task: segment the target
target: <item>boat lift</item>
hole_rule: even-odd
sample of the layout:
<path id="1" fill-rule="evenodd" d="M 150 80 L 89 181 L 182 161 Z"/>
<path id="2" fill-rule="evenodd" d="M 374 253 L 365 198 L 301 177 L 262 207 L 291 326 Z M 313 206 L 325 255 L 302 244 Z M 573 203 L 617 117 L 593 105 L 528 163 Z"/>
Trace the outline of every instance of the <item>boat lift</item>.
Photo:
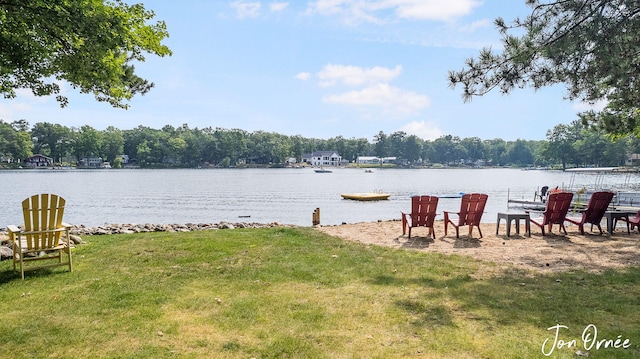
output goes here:
<path id="1" fill-rule="evenodd" d="M 565 172 L 570 172 L 571 176 L 567 190 L 572 190 L 574 189 L 576 174 L 579 173 L 595 173 L 596 175 L 593 187 L 594 190 L 602 190 L 604 189 L 611 190 L 611 188 L 606 188 L 605 183 L 606 175 L 616 173 L 624 174 L 624 182 L 622 187 L 629 188 L 633 186 L 632 179 L 635 174 L 640 173 L 640 169 L 625 167 L 597 167 L 595 168 L 574 168 L 566 169 Z"/>
<path id="2" fill-rule="evenodd" d="M 618 208 L 634 209 L 638 209 L 640 205 L 640 192 L 637 188 L 637 176 L 640 171 L 640 169 L 625 167 L 599 167 L 597 168 L 576 168 L 566 169 L 565 172 L 570 172 L 571 176 L 567 186 L 563 183 L 561 187 L 564 191 L 570 191 L 578 194 L 577 201 L 582 205 L 586 205 L 590 198 L 592 192 L 605 190 L 613 192 L 615 195 L 611 205 Z M 526 209 L 537 210 L 544 210 L 545 204 L 541 197 L 539 203 L 535 194 L 534 201 L 511 199 L 508 192 L 508 204 L 522 207 Z M 594 184 L 589 186 L 589 188 L 574 188 L 576 185 L 576 173 L 596 173 Z M 623 184 L 618 186 L 620 188 L 612 188 L 605 183 L 608 174 L 616 173 L 624 176 Z"/>

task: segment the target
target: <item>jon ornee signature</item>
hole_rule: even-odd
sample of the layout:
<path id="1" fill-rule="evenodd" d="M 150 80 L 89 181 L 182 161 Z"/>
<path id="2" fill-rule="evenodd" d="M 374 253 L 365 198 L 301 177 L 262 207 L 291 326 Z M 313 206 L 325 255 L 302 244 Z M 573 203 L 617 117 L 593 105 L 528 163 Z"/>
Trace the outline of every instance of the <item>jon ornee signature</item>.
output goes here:
<path id="1" fill-rule="evenodd" d="M 597 327 L 592 324 L 587 325 L 583 331 L 580 339 L 572 339 L 566 340 L 561 338 L 561 329 L 569 329 L 564 325 L 558 324 L 546 329 L 550 331 L 554 331 L 554 336 L 546 338 L 541 347 L 543 355 L 550 356 L 556 348 L 574 348 L 581 347 L 588 351 L 593 349 L 597 350 L 606 348 L 623 349 L 628 349 L 631 345 L 630 339 L 621 337 L 623 335 L 618 335 L 615 339 L 605 338 L 599 338 Z"/>

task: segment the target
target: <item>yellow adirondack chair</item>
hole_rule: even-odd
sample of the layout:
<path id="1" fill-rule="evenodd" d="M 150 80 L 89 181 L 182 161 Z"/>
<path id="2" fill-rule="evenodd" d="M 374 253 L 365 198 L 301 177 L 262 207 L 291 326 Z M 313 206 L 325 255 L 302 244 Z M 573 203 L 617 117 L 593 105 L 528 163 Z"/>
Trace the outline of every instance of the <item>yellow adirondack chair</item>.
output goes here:
<path id="1" fill-rule="evenodd" d="M 8 225 L 7 230 L 14 249 L 13 263 L 15 272 L 17 263 L 23 280 L 25 271 L 58 266 L 67 266 L 72 272 L 72 261 L 69 232 L 70 226 L 62 221 L 64 212 L 65 199 L 54 194 L 38 194 L 25 199 L 22 203 L 24 222 L 22 229 L 14 225 Z M 37 262 L 42 264 L 34 264 L 24 265 L 30 262 Z M 66 260 L 63 262 L 63 254 L 66 254 Z"/>

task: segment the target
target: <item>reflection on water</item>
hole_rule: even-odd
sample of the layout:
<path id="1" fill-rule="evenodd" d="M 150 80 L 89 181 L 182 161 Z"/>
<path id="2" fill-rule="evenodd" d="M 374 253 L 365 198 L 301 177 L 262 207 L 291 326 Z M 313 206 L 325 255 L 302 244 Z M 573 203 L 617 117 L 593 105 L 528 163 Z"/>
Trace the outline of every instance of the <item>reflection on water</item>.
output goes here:
<path id="1" fill-rule="evenodd" d="M 551 187 L 567 185 L 572 181 L 574 187 L 593 186 L 595 174 L 579 174 L 572 179 L 571 174 L 557 171 L 526 171 L 514 169 L 426 169 L 416 170 L 374 169 L 372 174 L 360 169 L 337 169 L 330 173 L 317 174 L 311 169 L 225 169 L 199 170 L 179 169 L 173 170 L 40 170 L 0 171 L 4 190 L 0 204 L 0 225 L 21 223 L 20 201 L 32 194 L 46 192 L 59 194 L 67 199 L 65 219 L 69 223 L 93 226 L 110 223 L 216 223 L 221 221 L 270 223 L 274 222 L 309 226 L 314 208 L 321 208 L 321 224 L 334 224 L 396 219 L 400 219 L 400 211 L 408 211 L 411 195 L 425 194 L 445 196 L 465 192 L 483 192 L 489 195 L 483 222 L 495 223 L 496 212 L 507 210 L 507 198 L 533 200 L 534 192 L 545 184 Z M 341 199 L 340 194 L 351 192 L 370 192 L 379 188 L 392 195 L 388 201 L 362 202 Z M 437 211 L 458 211 L 459 198 L 441 198 Z M 621 175 L 610 175 L 605 181 L 614 185 L 626 181 Z"/>

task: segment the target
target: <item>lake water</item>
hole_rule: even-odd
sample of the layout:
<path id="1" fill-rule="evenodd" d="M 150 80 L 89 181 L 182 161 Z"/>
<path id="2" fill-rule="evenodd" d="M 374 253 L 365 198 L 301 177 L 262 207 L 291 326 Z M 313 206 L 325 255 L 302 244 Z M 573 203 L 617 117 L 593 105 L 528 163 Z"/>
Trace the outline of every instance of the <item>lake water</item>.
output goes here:
<path id="1" fill-rule="evenodd" d="M 236 222 L 280 223 L 310 226 L 314 209 L 320 208 L 322 225 L 396 219 L 400 219 L 400 211 L 410 210 L 410 196 L 423 194 L 443 196 L 452 194 L 478 192 L 487 193 L 489 197 L 483 222 L 495 222 L 496 212 L 508 210 L 508 198 L 533 200 L 534 191 L 545 185 L 552 187 L 573 184 L 575 189 L 583 186 L 592 187 L 598 179 L 595 174 L 573 174 L 557 171 L 528 171 L 513 169 L 374 169 L 372 174 L 360 169 L 334 169 L 332 173 L 317 173 L 308 169 L 195 169 L 143 170 L 1 170 L 0 177 L 4 188 L 0 201 L 0 226 L 22 223 L 20 202 L 35 193 L 55 193 L 67 199 L 65 222 L 93 226 L 116 223 L 143 223 L 166 224 Z M 361 202 L 341 199 L 340 193 L 371 192 L 380 189 L 392 195 L 388 201 Z M 460 198 L 441 198 L 437 211 L 458 211 Z M 622 175 L 608 175 L 604 182 L 615 184 L 627 181 Z"/>

